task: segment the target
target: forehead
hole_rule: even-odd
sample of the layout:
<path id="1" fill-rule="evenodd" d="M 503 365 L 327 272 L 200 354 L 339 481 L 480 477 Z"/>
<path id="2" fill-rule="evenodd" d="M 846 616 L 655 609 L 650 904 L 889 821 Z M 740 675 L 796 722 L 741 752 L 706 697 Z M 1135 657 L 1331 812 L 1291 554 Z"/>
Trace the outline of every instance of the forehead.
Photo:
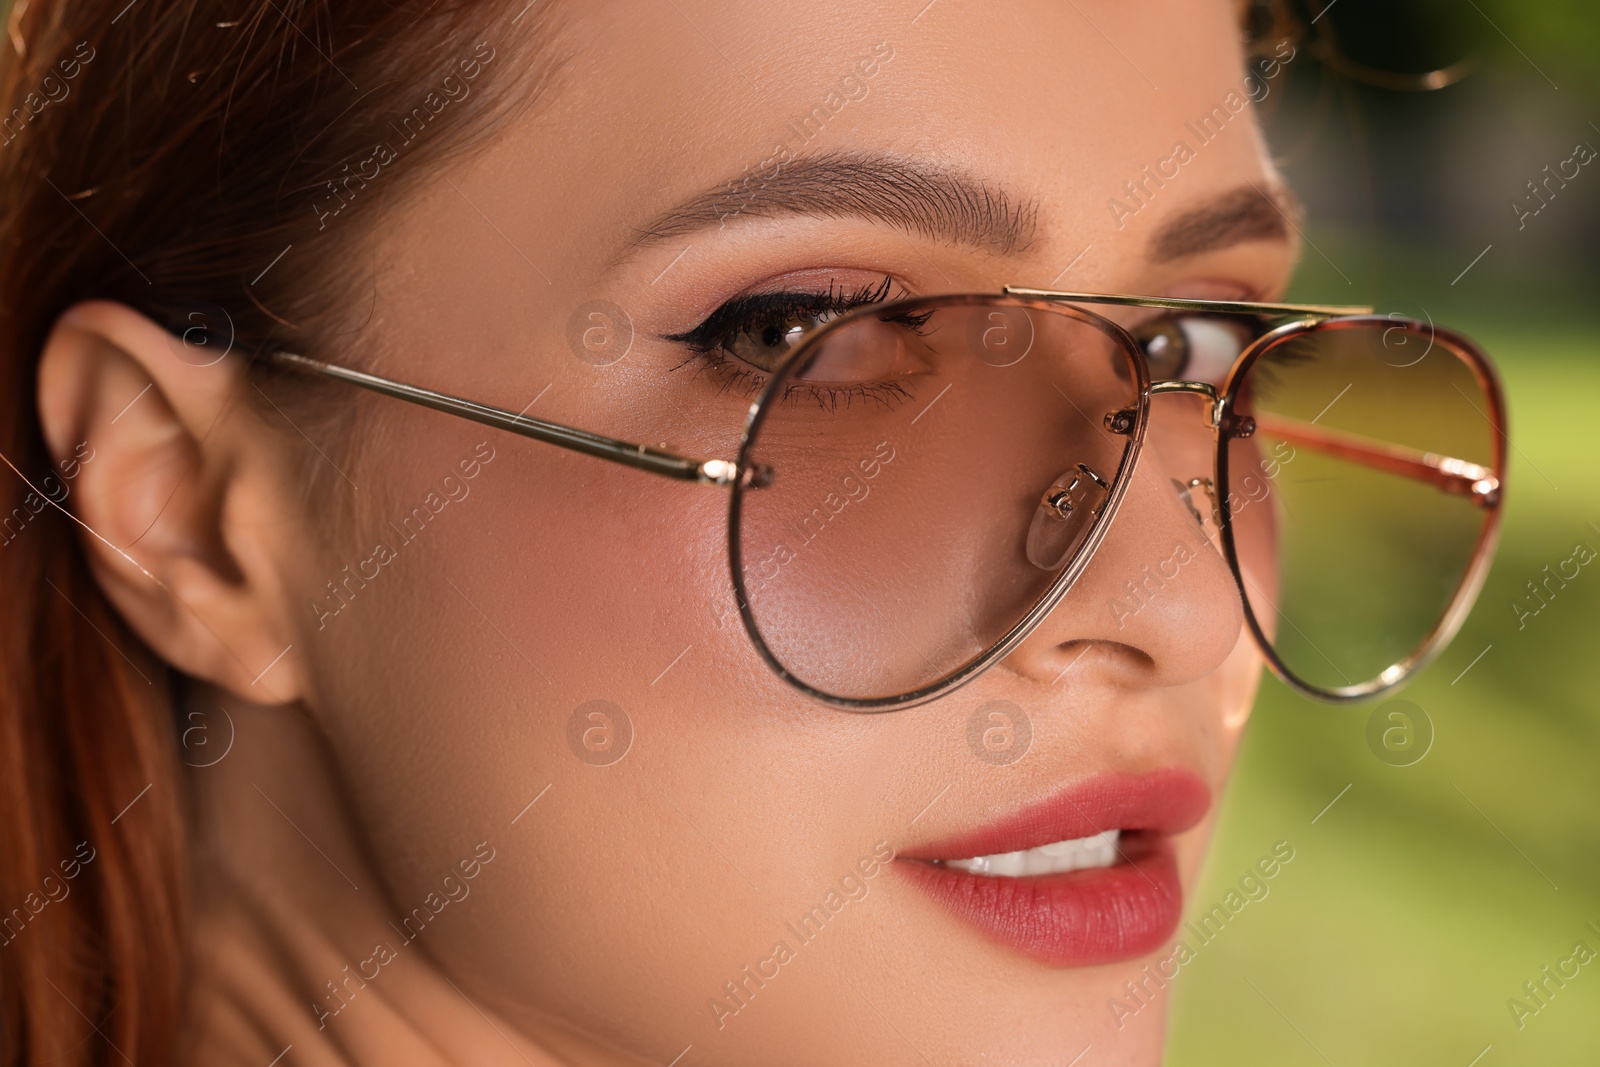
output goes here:
<path id="1" fill-rule="evenodd" d="M 556 9 L 554 53 L 561 65 L 549 96 L 489 152 L 488 167 L 561 210 L 539 227 L 538 243 L 568 263 L 614 261 L 659 214 L 695 196 L 722 189 L 735 212 L 742 197 L 788 159 L 841 151 L 896 155 L 960 169 L 1043 207 L 1039 235 L 1046 244 L 1088 220 L 1116 223 L 1107 203 L 1146 166 L 1170 158 L 1179 140 L 1196 148 L 1181 199 L 1193 202 L 1238 184 L 1240 161 L 1257 158 L 1260 146 L 1248 123 L 1202 147 L 1188 127 L 1241 87 L 1244 74 L 1234 5 L 1223 0 L 1079 1 L 984 4 L 958 0 L 879 5 L 779 0 L 745 3 L 686 0 L 647 4 L 602 1 Z"/>

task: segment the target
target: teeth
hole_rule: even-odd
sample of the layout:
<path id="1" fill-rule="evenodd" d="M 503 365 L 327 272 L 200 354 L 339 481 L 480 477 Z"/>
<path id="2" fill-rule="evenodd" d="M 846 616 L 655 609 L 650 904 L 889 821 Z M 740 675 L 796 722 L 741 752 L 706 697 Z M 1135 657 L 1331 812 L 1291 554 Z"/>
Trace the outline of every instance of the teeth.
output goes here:
<path id="1" fill-rule="evenodd" d="M 1109 830 L 1090 837 L 1057 842 L 1022 851 L 957 860 L 942 861 L 944 866 L 979 874 L 1002 877 L 1022 877 L 1058 873 L 1087 868 L 1109 867 L 1118 859 L 1117 846 L 1121 830 Z"/>

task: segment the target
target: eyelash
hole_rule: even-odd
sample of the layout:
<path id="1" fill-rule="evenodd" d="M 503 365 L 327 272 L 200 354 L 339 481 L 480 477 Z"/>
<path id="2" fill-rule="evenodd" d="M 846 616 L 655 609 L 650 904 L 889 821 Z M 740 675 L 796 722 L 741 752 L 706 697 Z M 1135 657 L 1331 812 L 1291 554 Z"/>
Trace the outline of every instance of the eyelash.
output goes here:
<path id="1" fill-rule="evenodd" d="M 1318 362 L 1322 354 L 1301 338 L 1284 343 L 1280 343 L 1258 359 L 1252 370 L 1253 381 L 1250 393 L 1256 402 L 1269 398 L 1280 383 L 1275 373 L 1277 369 Z M 1251 338 L 1252 342 L 1272 329 L 1277 324 L 1267 317 L 1252 320 L 1252 325 L 1258 327 Z"/>
<path id="2" fill-rule="evenodd" d="M 879 284 L 863 286 L 853 292 L 830 286 L 826 292 L 785 291 L 736 298 L 721 305 L 699 325 L 680 334 L 666 335 L 662 339 L 686 345 L 692 352 L 671 370 L 695 364 L 695 374 L 708 371 L 721 377 L 723 390 L 738 388 L 747 395 L 756 395 L 771 378 L 767 373 L 726 352 L 734 338 L 772 324 L 780 324 L 798 316 L 836 316 L 859 307 L 885 302 L 893 283 L 887 274 Z M 901 382 L 861 383 L 841 386 L 791 380 L 780 399 L 786 403 L 797 393 L 807 394 L 828 409 L 860 399 L 870 399 L 889 405 L 912 396 L 908 388 Z M 928 321 L 932 312 L 892 318 L 915 333 Z"/>
<path id="3" fill-rule="evenodd" d="M 753 397 L 771 380 L 768 374 L 727 351 L 733 339 L 768 325 L 785 323 L 797 316 L 835 316 L 860 307 L 885 302 L 893 281 L 887 275 L 879 284 L 863 286 L 852 292 L 830 286 L 826 292 L 782 291 L 735 298 L 721 305 L 694 328 L 662 339 L 686 345 L 691 351 L 672 371 L 694 364 L 692 378 L 706 371 L 720 378 L 722 393 L 733 388 Z M 791 380 L 780 400 L 786 403 L 798 393 L 805 393 L 829 410 L 857 399 L 871 399 L 889 406 L 912 395 L 903 382 L 858 383 L 844 386 Z M 1246 346 L 1273 327 L 1269 319 L 1251 316 L 1224 319 L 1244 327 Z M 1266 356 L 1263 364 L 1296 362 L 1311 357 L 1286 346 Z M 917 333 L 933 313 L 900 316 L 892 319 Z M 1260 367 L 1263 387 L 1272 384 L 1270 368 Z M 1186 315 L 1164 315 L 1157 318 L 1182 319 Z"/>

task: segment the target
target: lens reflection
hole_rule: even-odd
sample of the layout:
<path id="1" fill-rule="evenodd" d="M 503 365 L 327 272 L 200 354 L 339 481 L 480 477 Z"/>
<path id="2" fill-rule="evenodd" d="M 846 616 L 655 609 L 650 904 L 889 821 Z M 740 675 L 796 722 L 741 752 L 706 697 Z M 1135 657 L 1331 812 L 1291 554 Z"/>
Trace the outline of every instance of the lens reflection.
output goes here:
<path id="1" fill-rule="evenodd" d="M 1083 312 L 1027 302 L 963 297 L 894 304 L 828 327 L 770 388 L 743 456 L 744 466 L 764 472 L 735 490 L 735 569 L 757 641 L 791 677 L 826 696 L 845 701 L 881 701 L 920 691 L 968 667 L 1014 629 L 1049 593 L 1094 537 L 1134 438 L 1134 419 L 1114 417 L 1137 409 L 1139 371 L 1111 328 Z"/>

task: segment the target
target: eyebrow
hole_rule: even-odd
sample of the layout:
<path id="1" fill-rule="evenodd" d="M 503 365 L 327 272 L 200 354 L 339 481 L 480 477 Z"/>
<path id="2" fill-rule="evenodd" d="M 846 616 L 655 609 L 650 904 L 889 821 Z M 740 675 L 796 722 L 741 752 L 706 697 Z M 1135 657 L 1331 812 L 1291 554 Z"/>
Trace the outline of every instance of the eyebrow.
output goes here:
<path id="1" fill-rule="evenodd" d="M 629 251 L 719 224 L 740 216 L 765 219 L 797 215 L 878 220 L 925 237 L 999 253 L 1012 253 L 1026 249 L 1037 237 L 1037 202 L 1016 198 L 994 184 L 958 170 L 942 169 L 891 156 L 832 153 L 780 163 L 763 174 L 750 173 L 678 205 L 642 228 Z"/>
<path id="2" fill-rule="evenodd" d="M 1157 263 L 1179 259 L 1253 240 L 1290 240 L 1291 230 L 1299 231 L 1295 221 L 1304 211 L 1288 190 L 1275 187 L 1266 192 L 1254 184 L 1247 184 L 1224 194 L 1203 206 L 1180 215 L 1164 224 L 1149 240 L 1149 259 Z"/>

